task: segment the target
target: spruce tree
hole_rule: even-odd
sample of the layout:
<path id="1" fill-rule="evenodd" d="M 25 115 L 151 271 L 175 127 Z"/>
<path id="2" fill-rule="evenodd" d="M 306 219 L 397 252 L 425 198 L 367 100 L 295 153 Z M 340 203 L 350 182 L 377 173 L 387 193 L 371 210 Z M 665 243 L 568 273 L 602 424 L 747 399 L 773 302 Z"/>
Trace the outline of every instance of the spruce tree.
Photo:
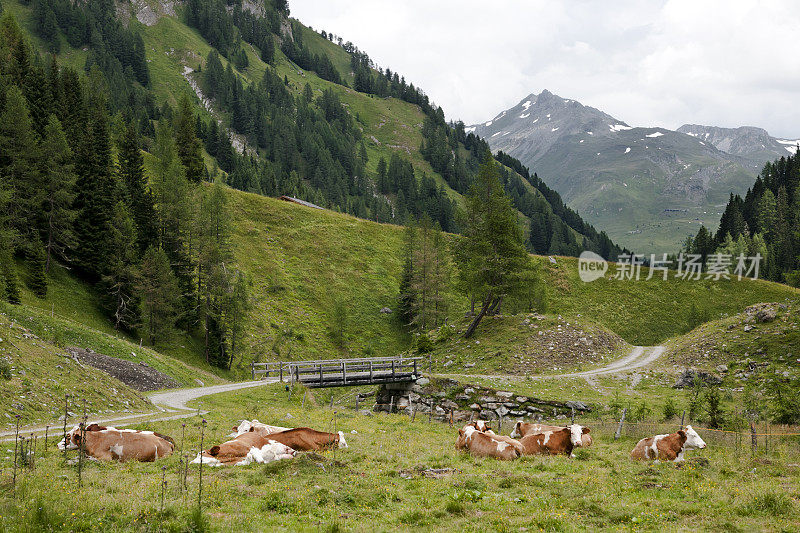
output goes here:
<path id="1" fill-rule="evenodd" d="M 140 323 L 140 307 L 138 290 L 140 286 L 138 263 L 138 251 L 136 227 L 125 203 L 121 201 L 116 204 L 114 214 L 111 221 L 112 233 L 112 245 L 107 268 L 101 282 L 103 290 L 105 308 L 114 322 L 115 329 L 133 331 Z"/>
<path id="2" fill-rule="evenodd" d="M 469 338 L 485 315 L 497 311 L 506 297 L 517 295 L 523 288 L 521 281 L 532 264 L 523 243 L 523 234 L 518 223 L 517 215 L 503 189 L 495 161 L 488 154 L 466 198 L 466 214 L 464 222 L 464 235 L 457 244 L 455 257 L 458 263 L 462 286 L 468 294 L 476 294 L 482 307 L 465 332 L 464 337 Z"/>
<path id="3" fill-rule="evenodd" d="M 191 101 L 186 93 L 180 100 L 177 114 L 174 121 L 175 139 L 179 156 L 184 168 L 187 179 L 191 182 L 200 182 L 205 174 L 205 167 L 202 154 L 202 145 L 196 133 L 196 120 L 192 110 Z"/>
<path id="4" fill-rule="evenodd" d="M 118 146 L 118 162 L 117 173 L 124 187 L 125 192 L 123 196 L 137 229 L 137 244 L 141 253 L 151 246 L 156 246 L 158 242 L 158 231 L 152 192 L 150 191 L 144 171 L 143 158 L 139 144 L 139 138 L 135 125 L 132 121 L 127 126 Z"/>
<path id="5" fill-rule="evenodd" d="M 45 245 L 45 271 L 49 272 L 51 263 L 56 256 L 69 261 L 68 251 L 74 244 L 74 237 L 72 227 L 75 216 L 72 207 L 75 197 L 75 177 L 73 169 L 73 156 L 60 122 L 55 115 L 51 115 L 46 127 L 42 147 L 42 165 L 43 187 L 45 195 L 43 206 Z"/>
<path id="6" fill-rule="evenodd" d="M 99 280 L 106 268 L 111 245 L 111 221 L 115 204 L 115 185 L 112 173 L 111 144 L 109 134 L 109 122 L 102 74 L 94 66 L 89 76 L 88 91 L 88 120 L 82 138 L 78 139 L 78 147 L 76 153 L 77 194 L 75 204 L 77 215 L 75 226 L 76 242 L 75 261 L 81 272 L 91 280 Z"/>

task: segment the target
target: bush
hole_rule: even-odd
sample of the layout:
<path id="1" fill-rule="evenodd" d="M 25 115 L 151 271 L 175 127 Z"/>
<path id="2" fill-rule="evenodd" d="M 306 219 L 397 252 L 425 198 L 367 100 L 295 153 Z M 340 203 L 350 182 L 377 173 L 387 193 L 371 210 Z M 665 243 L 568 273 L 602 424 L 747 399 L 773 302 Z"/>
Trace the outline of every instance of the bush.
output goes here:
<path id="1" fill-rule="evenodd" d="M 648 406 L 643 399 L 632 411 L 631 416 L 631 421 L 636 422 L 643 421 L 649 417 L 653 410 Z"/>
<path id="2" fill-rule="evenodd" d="M 418 336 L 416 344 L 417 350 L 418 353 L 423 354 L 433 351 L 434 347 L 433 343 L 430 338 L 426 333 L 423 333 Z"/>
<path id="3" fill-rule="evenodd" d="M 9 380 L 12 378 L 11 367 L 8 361 L 4 359 L 0 359 L 0 378 L 5 380 Z"/>
<path id="4" fill-rule="evenodd" d="M 668 398 L 663 407 L 663 420 L 667 421 L 675 417 L 680 413 L 675 402 L 673 398 Z"/>
<path id="5" fill-rule="evenodd" d="M 706 415 L 708 419 L 708 423 L 711 428 L 720 428 L 724 423 L 724 419 L 725 415 L 721 405 L 721 400 L 719 390 L 716 388 L 708 388 L 704 395 L 704 399 Z"/>

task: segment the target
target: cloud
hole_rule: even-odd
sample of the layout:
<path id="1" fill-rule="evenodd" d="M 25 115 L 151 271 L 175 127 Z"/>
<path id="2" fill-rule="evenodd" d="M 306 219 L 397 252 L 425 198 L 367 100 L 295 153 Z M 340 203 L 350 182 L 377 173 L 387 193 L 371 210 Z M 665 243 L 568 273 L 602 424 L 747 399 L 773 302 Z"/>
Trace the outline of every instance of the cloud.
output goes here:
<path id="1" fill-rule="evenodd" d="M 675 127 L 687 122 L 727 126 L 752 125 L 767 128 L 774 136 L 800 137 L 800 107 L 796 102 L 800 89 L 800 61 L 796 30 L 800 25 L 800 11 L 792 0 L 769 1 L 621 0 L 615 2 L 520 0 L 489 2 L 442 0 L 435 2 L 416 0 L 290 0 L 291 13 L 305 24 L 337 34 L 366 51 L 377 64 L 401 73 L 443 107 L 448 118 L 473 123 L 486 120 L 532 93 L 548 90 L 602 110 L 632 125 Z"/>

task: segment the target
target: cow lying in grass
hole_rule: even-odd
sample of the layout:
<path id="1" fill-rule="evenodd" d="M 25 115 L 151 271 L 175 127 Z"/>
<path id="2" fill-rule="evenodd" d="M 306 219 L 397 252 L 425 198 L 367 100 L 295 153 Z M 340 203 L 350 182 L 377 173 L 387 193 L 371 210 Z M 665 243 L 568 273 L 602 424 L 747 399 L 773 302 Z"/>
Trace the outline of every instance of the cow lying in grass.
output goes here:
<path id="1" fill-rule="evenodd" d="M 562 426 L 556 426 L 533 423 L 527 423 L 520 421 L 518 421 L 510 435 L 514 438 L 519 439 L 528 435 L 541 434 L 547 431 L 558 431 L 565 428 Z M 586 431 L 581 434 L 581 447 L 590 447 L 593 443 L 593 439 L 587 428 Z"/>
<path id="2" fill-rule="evenodd" d="M 86 455 L 91 458 L 108 461 L 112 460 L 123 461 L 133 460 L 145 462 L 151 462 L 170 455 L 174 452 L 174 442 L 170 437 L 150 431 L 144 431 L 129 429 L 121 429 L 91 424 L 82 432 L 80 426 L 76 426 L 68 432 L 65 439 L 58 443 L 58 448 L 70 450 L 79 449 L 83 437 L 83 447 Z"/>
<path id="3" fill-rule="evenodd" d="M 555 430 L 546 430 L 541 433 L 533 433 L 523 437 L 518 441 L 523 445 L 525 455 L 557 455 L 563 453 L 574 458 L 573 448 L 582 446 L 582 435 L 589 433 L 590 429 L 576 424 L 566 427 L 560 427 Z"/>
<path id="4" fill-rule="evenodd" d="M 234 438 L 211 448 L 200 455 L 192 462 L 217 466 L 233 464 L 237 465 L 245 465 L 255 462 L 261 463 L 293 457 L 297 451 L 319 451 L 334 448 L 346 448 L 347 444 L 342 431 L 337 434 L 321 432 L 308 428 L 297 428 L 271 433 L 268 426 L 259 427 L 252 424 L 248 431 L 240 434 Z"/>
<path id="5" fill-rule="evenodd" d="M 706 448 L 706 444 L 703 440 L 691 426 L 688 425 L 683 429 L 676 432 L 677 433 L 657 435 L 653 437 L 644 438 L 639 441 L 631 453 L 631 458 L 635 460 L 661 460 L 679 462 L 684 461 L 684 454 L 686 450 L 701 449 Z"/>
<path id="6" fill-rule="evenodd" d="M 192 463 L 196 464 L 202 462 L 211 466 L 234 465 L 247 465 L 254 462 L 265 463 L 283 459 L 293 458 L 297 452 L 286 445 L 276 442 L 253 431 L 249 431 L 219 445 L 212 446 L 209 450 L 199 454 Z"/>
<path id="7" fill-rule="evenodd" d="M 237 426 L 233 428 L 233 433 L 228 436 L 234 438 L 242 434 L 249 432 L 253 427 L 263 435 L 267 435 L 292 429 L 284 427 L 267 425 L 260 422 L 255 419 L 251 421 L 244 420 Z"/>
<path id="8" fill-rule="evenodd" d="M 522 455 L 524 450 L 521 444 L 517 441 L 508 437 L 500 436 L 479 431 L 475 426 L 474 422 L 459 430 L 459 436 L 456 443 L 456 448 L 460 450 L 464 450 L 476 457 L 490 457 L 503 460 L 511 460 L 516 459 Z"/>

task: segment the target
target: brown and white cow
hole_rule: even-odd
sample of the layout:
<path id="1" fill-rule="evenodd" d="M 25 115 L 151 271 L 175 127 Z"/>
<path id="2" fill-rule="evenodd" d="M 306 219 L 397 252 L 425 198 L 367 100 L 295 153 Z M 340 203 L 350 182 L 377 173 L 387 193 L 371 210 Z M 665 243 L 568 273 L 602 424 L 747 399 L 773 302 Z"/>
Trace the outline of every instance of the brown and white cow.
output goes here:
<path id="1" fill-rule="evenodd" d="M 212 466 L 233 465 L 247 465 L 255 462 L 264 463 L 276 460 L 294 457 L 296 451 L 287 446 L 274 441 L 254 431 L 250 431 L 235 438 L 214 446 L 198 455 L 192 463 L 202 463 Z"/>
<path id="2" fill-rule="evenodd" d="M 306 427 L 302 427 L 269 434 L 269 439 L 282 443 L 298 451 L 315 451 L 331 449 L 336 447 L 341 448 L 348 448 L 342 430 L 337 434 L 317 431 Z M 258 433 L 255 427 L 252 431 Z"/>
<path id="3" fill-rule="evenodd" d="M 513 438 L 520 439 L 523 437 L 528 435 L 544 433 L 546 431 L 557 431 L 562 429 L 566 426 L 557 426 L 534 423 L 526 423 L 518 420 L 513 430 L 510 435 Z M 577 446 L 588 447 L 593 444 L 593 439 L 591 435 L 588 431 L 581 434 L 581 443 Z"/>
<path id="4" fill-rule="evenodd" d="M 292 429 L 290 428 L 269 425 L 261 423 L 256 419 L 251 420 L 253 421 L 244 420 L 237 426 L 233 427 L 233 433 L 229 436 L 233 438 L 248 432 L 254 427 L 261 435 L 267 435 Z"/>
<path id="5" fill-rule="evenodd" d="M 144 431 L 129 429 L 121 429 L 91 424 L 82 432 L 80 426 L 76 426 L 68 432 L 65 439 L 58 443 L 58 449 L 79 449 L 83 432 L 84 449 L 87 456 L 100 460 L 113 460 L 122 461 L 135 460 L 145 462 L 151 462 L 170 455 L 174 452 L 174 442 L 170 437 L 150 431 Z"/>
<path id="6" fill-rule="evenodd" d="M 686 450 L 699 449 L 704 449 L 707 445 L 691 426 L 688 425 L 683 429 L 671 434 L 663 434 L 641 439 L 634 448 L 631 453 L 631 458 L 635 460 L 661 460 L 679 462 L 684 461 L 684 454 Z"/>
<path id="7" fill-rule="evenodd" d="M 589 433 L 589 428 L 574 424 L 567 427 L 561 427 L 556 430 L 546 430 L 541 433 L 534 433 L 523 437 L 518 441 L 523 445 L 525 455 L 557 455 L 563 453 L 571 457 L 575 457 L 573 451 L 575 447 L 582 446 L 582 435 Z"/>
<path id="8" fill-rule="evenodd" d="M 516 459 L 523 454 L 523 449 L 521 444 L 513 439 L 506 437 L 501 439 L 499 436 L 479 431 L 471 424 L 459 430 L 459 436 L 456 443 L 456 448 L 460 450 L 466 450 L 472 455 L 478 457 L 490 457 L 505 460 L 511 460 Z"/>

